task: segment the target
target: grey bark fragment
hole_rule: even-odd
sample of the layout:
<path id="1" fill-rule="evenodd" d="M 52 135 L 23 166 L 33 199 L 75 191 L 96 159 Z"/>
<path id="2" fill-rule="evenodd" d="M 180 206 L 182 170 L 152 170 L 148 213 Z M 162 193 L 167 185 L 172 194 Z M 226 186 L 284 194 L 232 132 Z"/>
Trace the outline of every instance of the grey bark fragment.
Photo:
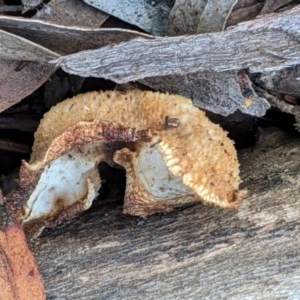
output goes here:
<path id="1" fill-rule="evenodd" d="M 119 83 L 123 83 L 148 77 L 170 75 L 182 75 L 199 71 L 205 71 L 209 70 L 218 72 L 248 68 L 253 72 L 279 70 L 293 65 L 300 64 L 300 27 L 300 6 L 290 11 L 276 16 L 272 16 L 240 24 L 224 32 L 186 36 L 157 38 L 150 40 L 139 38 L 120 44 L 89 51 L 85 51 L 60 58 L 52 62 L 57 63 L 68 72 L 86 77 L 89 76 L 102 77 L 113 80 Z"/>
<path id="2" fill-rule="evenodd" d="M 247 114 L 257 116 L 263 116 L 270 107 L 269 103 L 264 99 L 259 97 L 255 94 L 251 103 L 251 104 L 246 107 L 245 98 L 242 94 L 240 87 L 237 80 L 236 71 L 219 72 L 219 73 L 207 71 L 184 75 L 186 76 L 170 76 L 149 78 L 139 81 L 146 85 L 159 90 L 183 95 L 193 100 L 195 105 L 203 109 L 226 116 L 233 113 L 238 109 Z"/>
<path id="3" fill-rule="evenodd" d="M 196 105 L 204 109 L 223 115 L 232 114 L 238 109 L 248 114 L 258 116 L 262 116 L 270 106 L 267 101 L 257 96 L 253 90 L 253 98 L 250 104 L 244 103 L 245 99 L 237 82 L 237 71 L 218 72 L 202 71 L 182 76 L 168 76 L 157 78 L 143 79 L 143 83 L 157 89 L 169 91 L 187 96 L 192 99 Z M 226 21 L 237 1 L 236 0 L 220 1 L 208 1 L 204 0 L 200 1 L 192 0 L 187 1 L 177 0 L 171 12 L 169 26 L 169 32 L 175 34 L 185 34 L 207 32 L 215 32 L 224 30 Z M 163 83 L 167 83 L 167 88 Z"/>

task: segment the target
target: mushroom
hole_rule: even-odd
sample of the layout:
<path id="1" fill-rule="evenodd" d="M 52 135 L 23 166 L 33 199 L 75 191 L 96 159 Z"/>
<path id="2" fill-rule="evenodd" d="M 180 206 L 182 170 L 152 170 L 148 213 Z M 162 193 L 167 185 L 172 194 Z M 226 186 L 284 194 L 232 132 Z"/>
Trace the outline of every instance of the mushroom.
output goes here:
<path id="1" fill-rule="evenodd" d="M 124 92 L 116 91 L 94 92 L 79 95 L 57 104 L 44 116 L 35 134 L 35 140 L 31 157 L 29 163 L 23 162 L 20 171 L 19 188 L 9 194 L 6 198 L 7 203 L 14 216 L 27 230 L 37 234 L 45 227 L 50 227 L 90 207 L 101 185 L 101 180 L 96 166 L 104 160 L 112 166 L 121 165 L 126 169 L 127 182 L 124 203 L 124 212 L 134 215 L 145 216 L 160 211 L 168 211 L 181 204 L 199 201 L 223 207 L 237 207 L 245 193 L 239 190 L 239 166 L 233 142 L 227 137 L 227 133 L 207 118 L 204 112 L 193 106 L 192 101 L 181 96 L 138 90 Z"/>

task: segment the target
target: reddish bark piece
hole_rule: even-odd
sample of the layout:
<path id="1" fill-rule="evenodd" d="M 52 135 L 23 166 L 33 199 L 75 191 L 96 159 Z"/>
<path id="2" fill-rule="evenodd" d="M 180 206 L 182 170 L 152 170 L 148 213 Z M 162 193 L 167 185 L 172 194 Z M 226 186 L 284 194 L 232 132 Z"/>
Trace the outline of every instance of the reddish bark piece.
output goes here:
<path id="1" fill-rule="evenodd" d="M 4 232 L 0 231 L 0 299 L 7 300 L 13 299 L 22 300 L 28 300 L 37 299 L 35 300 L 45 299 L 45 294 L 42 279 L 40 275 L 34 258 L 27 246 L 24 233 L 20 226 L 16 225 L 12 225 L 7 227 Z"/>

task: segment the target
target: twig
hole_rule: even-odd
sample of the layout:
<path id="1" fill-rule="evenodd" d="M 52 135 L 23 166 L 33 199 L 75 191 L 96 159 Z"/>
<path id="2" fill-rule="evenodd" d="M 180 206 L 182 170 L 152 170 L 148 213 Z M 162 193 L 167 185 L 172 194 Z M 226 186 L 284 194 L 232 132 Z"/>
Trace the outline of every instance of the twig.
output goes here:
<path id="1" fill-rule="evenodd" d="M 288 103 L 282 100 L 281 100 L 274 96 L 270 94 L 265 90 L 257 86 L 254 86 L 255 90 L 263 97 L 267 99 L 271 105 L 275 107 L 284 112 L 289 113 L 295 115 L 300 115 L 300 106 L 288 104 Z"/>

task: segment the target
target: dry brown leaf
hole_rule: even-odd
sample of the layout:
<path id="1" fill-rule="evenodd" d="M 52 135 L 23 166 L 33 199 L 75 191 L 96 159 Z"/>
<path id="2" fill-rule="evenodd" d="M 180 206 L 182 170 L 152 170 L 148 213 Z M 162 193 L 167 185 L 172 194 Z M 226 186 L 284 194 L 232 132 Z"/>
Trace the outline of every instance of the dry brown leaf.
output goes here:
<path id="1" fill-rule="evenodd" d="M 196 33 L 201 33 L 214 32 L 224 30 L 226 21 L 232 10 L 237 1 L 238 0 L 225 0 L 221 1 L 217 0 L 208 1 L 200 18 L 198 24 Z"/>
<path id="2" fill-rule="evenodd" d="M 234 7 L 234 11 L 236 9 L 249 7 L 256 4 L 260 2 L 264 2 L 266 0 L 238 0 Z"/>
<path id="3" fill-rule="evenodd" d="M 1 41 L 0 48 L 0 59 L 17 60 L 37 61 L 42 62 L 46 62 L 52 59 L 58 58 L 59 54 L 52 51 L 42 46 L 30 41 L 23 38 L 19 36 L 0 29 L 0 37 Z"/>
<path id="4" fill-rule="evenodd" d="M 84 26 L 92 28 L 96 28 L 100 27 L 106 21 L 109 16 L 102 12 L 85 4 L 80 0 L 51 0 L 47 5 L 49 11 L 50 8 L 50 13 L 46 13 L 44 9 L 42 12 L 38 11 L 34 18 L 52 22 L 58 25 L 73 26 Z"/>
<path id="5" fill-rule="evenodd" d="M 97 48 L 106 45 L 126 41 L 138 36 L 146 38 L 151 38 L 151 36 L 134 31 L 122 29 L 97 29 L 77 27 L 71 27 L 56 25 L 50 22 L 5 16 L 0 16 L 0 28 L 7 30 L 7 31 L 0 30 L 0 34 L 3 33 L 3 37 L 10 37 L 10 43 L 6 42 L 0 45 L 0 54 L 6 59 L 10 58 L 10 60 L 0 60 L 0 88 L 1 92 L 0 99 L 0 112 L 17 103 L 30 94 L 48 79 L 55 70 L 56 66 L 52 64 L 44 65 L 46 64 L 31 63 L 23 68 L 17 60 L 37 60 L 43 62 L 49 59 L 49 55 L 60 55 L 48 49 L 53 49 L 59 53 L 67 54 L 87 49 Z M 17 36 L 6 31 L 15 32 Z M 36 45 L 33 41 L 38 42 Z"/>
<path id="6" fill-rule="evenodd" d="M 5 232 L 0 231 L 0 300 L 32 300 L 34 299 L 39 300 L 46 299 L 42 279 L 40 275 L 34 258 L 26 244 L 25 236 L 21 227 L 17 225 L 11 225 L 6 228 Z"/>
<path id="7" fill-rule="evenodd" d="M 122 20 L 128 23 L 139 27 L 147 32 L 157 35 L 161 36 L 165 34 L 167 26 L 168 17 L 172 6 L 172 1 L 170 0 L 153 1 L 151 0 L 144 1 L 136 0 L 125 0 L 121 1 L 115 0 L 108 1 L 104 0 L 84 0 L 85 3 Z"/>
<path id="8" fill-rule="evenodd" d="M 196 33 L 200 17 L 206 5 L 207 0 L 176 0 L 174 5 L 170 13 L 168 24 L 168 35 L 173 36 L 181 35 L 186 34 L 194 34 Z"/>
<path id="9" fill-rule="evenodd" d="M 60 54 L 69 54 L 83 50 L 94 49 L 107 45 L 123 42 L 138 37 L 151 38 L 152 36 L 135 31 L 123 29 L 101 28 L 73 27 L 58 25 L 46 21 L 21 18 L 4 16 L 0 16 L 0 28 L 36 43 Z"/>
<path id="10" fill-rule="evenodd" d="M 0 113 L 23 99 L 34 91 L 40 86 L 54 73 L 55 69 L 55 65 L 47 64 L 43 63 L 33 62 L 28 63 L 25 67 L 17 71 L 20 66 L 20 61 L 12 60 L 0 60 Z"/>
<path id="11" fill-rule="evenodd" d="M 169 35 L 175 35 L 190 34 L 212 32 L 220 31 L 224 29 L 226 21 L 232 10 L 237 0 L 231 0 L 219 1 L 211 0 L 213 1 L 201 0 L 191 0 L 187 1 L 181 0 L 177 0 L 174 5 L 171 12 L 169 17 L 168 32 Z"/>
<path id="12" fill-rule="evenodd" d="M 293 1 L 291 0 L 266 0 L 262 9 L 260 13 L 261 14 L 266 14 L 274 12 L 278 9 L 291 2 Z"/>
<path id="13" fill-rule="evenodd" d="M 231 14 L 228 18 L 226 23 L 226 27 L 232 26 L 237 24 L 241 22 L 248 21 L 255 18 L 260 12 L 263 6 L 263 2 L 259 2 L 257 3 L 252 3 L 254 4 L 248 3 L 251 5 L 249 6 L 245 6 L 241 5 L 241 7 L 235 8 L 233 10 Z"/>

